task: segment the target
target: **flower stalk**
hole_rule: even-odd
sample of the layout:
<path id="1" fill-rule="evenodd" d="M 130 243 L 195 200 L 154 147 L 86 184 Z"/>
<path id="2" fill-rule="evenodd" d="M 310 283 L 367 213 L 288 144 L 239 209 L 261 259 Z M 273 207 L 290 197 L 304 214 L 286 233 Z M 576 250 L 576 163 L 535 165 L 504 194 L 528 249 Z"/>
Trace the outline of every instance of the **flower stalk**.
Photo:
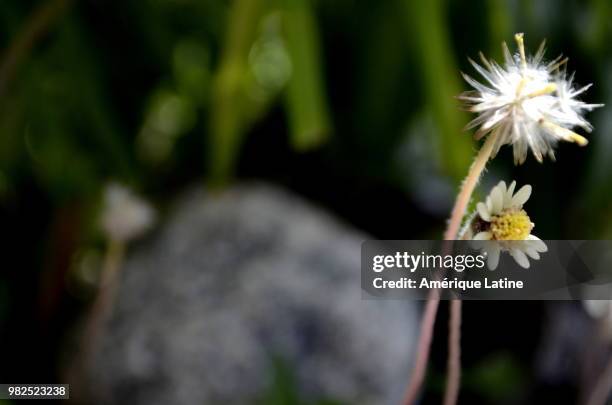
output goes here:
<path id="1" fill-rule="evenodd" d="M 459 392 L 461 376 L 461 348 L 460 344 L 461 336 L 462 304 L 462 299 L 453 299 L 450 303 L 449 336 L 448 343 L 449 351 L 447 363 L 447 379 L 444 400 L 444 405 L 453 405 L 457 403 Z"/>
<path id="2" fill-rule="evenodd" d="M 456 199 L 447 228 L 444 234 L 444 240 L 456 240 L 461 224 L 471 197 L 475 188 L 479 181 L 488 161 L 492 157 L 493 148 L 496 142 L 497 134 L 493 132 L 485 141 L 469 170 L 468 174 L 462 184 L 461 189 Z"/>
<path id="3" fill-rule="evenodd" d="M 585 147 L 587 139 L 573 131 L 572 127 L 580 127 L 587 132 L 591 132 L 593 126 L 582 116 L 586 112 L 602 106 L 602 104 L 588 104 L 576 98 L 591 86 L 576 88 L 573 83 L 573 75 L 567 76 L 565 68 L 568 59 L 559 57 L 548 63 L 543 62 L 545 47 L 543 42 L 535 55 L 528 57 L 525 50 L 523 33 L 514 35 L 518 50 L 513 56 L 504 42 L 503 47 L 505 63 L 504 67 L 480 54 L 482 66 L 469 59 L 470 63 L 487 82 L 483 84 L 464 74 L 464 78 L 474 89 L 459 96 L 470 111 L 479 115 L 467 125 L 467 129 L 476 128 L 475 139 L 486 138 L 468 172 L 455 201 L 444 237 L 444 250 L 450 253 L 454 239 L 494 240 L 500 244 L 489 252 L 488 264 L 491 269 L 496 267 L 501 249 L 508 250 L 520 266 L 529 267 L 527 255 L 537 260 L 540 252 L 546 251 L 546 245 L 530 233 L 533 225 L 521 207 L 529 196 L 531 189 L 526 187 L 513 196 L 514 182 L 509 196 L 504 182 L 500 184 L 487 199 L 487 204 L 481 203 L 477 211 L 483 221 L 489 223 L 488 231 L 469 236 L 467 231 L 460 236 L 459 231 L 472 195 L 489 160 L 495 157 L 501 147 L 506 144 L 512 146 L 516 165 L 524 163 L 529 149 L 538 162 L 542 162 L 545 155 L 554 160 L 554 148 L 559 141 L 569 141 Z M 415 403 L 425 375 L 440 295 L 438 290 L 430 290 L 421 325 L 414 370 L 403 403 L 407 405 Z M 455 299 L 450 302 L 448 372 L 444 405 L 454 405 L 457 401 L 461 378 L 460 354 L 461 300 Z M 519 244 L 527 240 L 531 241 L 530 245 Z M 505 203 L 512 204 L 505 208 Z"/>
<path id="4" fill-rule="evenodd" d="M 444 235 L 444 239 L 450 241 L 449 250 L 452 246 L 452 241 L 457 239 L 462 220 L 465 215 L 467 207 L 475 188 L 479 181 L 488 161 L 490 160 L 497 140 L 497 131 L 487 137 L 470 168 L 467 176 L 462 184 L 461 189 L 458 195 L 453 208 L 447 229 Z M 444 405 L 454 405 L 457 401 L 459 392 L 461 373 L 461 364 L 460 360 L 461 354 L 460 339 L 461 335 L 460 331 L 462 314 L 462 301 L 459 299 L 452 299 L 450 303 L 449 336 L 448 345 L 447 378 L 444 401 Z"/>
<path id="5" fill-rule="evenodd" d="M 404 397 L 403 404 L 410 405 L 415 403 L 424 380 L 426 371 L 440 297 L 440 291 L 433 289 L 429 291 L 422 320 L 417 348 L 415 363 L 412 376 Z M 456 238 L 472 194 L 491 156 L 496 140 L 495 134 L 491 134 L 485 141 L 469 170 L 468 174 L 463 182 L 452 211 L 448 226 L 444 234 L 444 240 L 452 241 Z M 453 370 L 450 374 L 453 380 L 450 386 L 455 394 L 450 396 L 457 398 L 460 374 L 460 358 L 458 342 L 460 338 L 458 331 L 461 321 L 461 304 L 459 300 L 451 300 L 451 320 L 449 325 L 456 331 L 451 334 L 449 343 L 453 353 L 449 357 L 449 371 Z"/>

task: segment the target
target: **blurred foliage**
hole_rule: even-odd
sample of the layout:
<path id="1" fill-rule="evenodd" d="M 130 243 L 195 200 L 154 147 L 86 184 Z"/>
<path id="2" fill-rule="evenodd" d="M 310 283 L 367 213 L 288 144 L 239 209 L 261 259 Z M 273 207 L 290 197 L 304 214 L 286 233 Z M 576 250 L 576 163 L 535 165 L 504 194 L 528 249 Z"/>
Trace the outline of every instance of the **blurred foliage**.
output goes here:
<path id="1" fill-rule="evenodd" d="M 341 402 L 325 399 L 320 399 L 313 401 L 304 400 L 296 388 L 295 377 L 290 366 L 282 359 L 276 358 L 272 363 L 272 381 L 269 388 L 264 394 L 258 403 L 262 405 L 342 405 Z"/>
<path id="2" fill-rule="evenodd" d="M 483 360 L 478 364 L 466 371 L 463 377 L 463 383 L 465 387 L 479 394 L 490 403 L 510 402 L 517 393 L 523 391 L 526 385 L 527 373 L 521 366 L 511 353 L 507 353 L 499 352 Z"/>
<path id="3" fill-rule="evenodd" d="M 326 98 L 324 94 L 319 46 L 319 40 L 315 18 L 310 0 L 284 0 L 283 14 L 284 20 L 284 28 L 292 71 L 291 78 L 288 83 L 286 99 L 293 144 L 298 150 L 307 150 L 317 146 L 324 141 L 330 128 Z"/>
<path id="4" fill-rule="evenodd" d="M 74 262 L 79 253 L 100 247 L 96 214 L 102 187 L 110 180 L 125 181 L 164 207 L 184 186 L 203 180 L 221 186 L 235 179 L 263 178 L 282 184 L 329 208 L 352 224 L 380 238 L 439 238 L 458 183 L 464 175 L 477 146 L 462 128 L 470 118 L 454 97 L 467 87 L 461 80 L 459 70 L 474 74 L 465 57 L 476 57 L 479 51 L 499 59 L 501 40 L 511 42 L 513 32 L 524 31 L 528 50 L 533 51 L 547 37 L 549 59 L 562 52 L 571 57 L 569 67 L 579 84 L 595 83 L 584 99 L 612 105 L 612 4 L 607 0 L 481 0 L 468 2 L 457 0 L 324 1 L 320 0 L 128 0 L 119 2 L 48 0 L 4 0 L 0 6 L 0 212 L 1 222 L 7 226 L 9 261 L 23 262 L 19 269 L 6 269 L 6 288 L 0 288 L 0 317 L 7 307 L 53 312 L 53 306 L 36 307 L 39 293 L 51 297 L 65 297 L 65 266 Z M 535 185 L 528 207 L 542 239 L 612 238 L 612 116 L 606 107 L 588 115 L 595 126 L 588 148 L 560 144 L 557 162 L 540 165 L 531 159 L 522 167 L 513 167 L 509 148 L 504 148 L 483 179 L 482 190 L 502 179 Z M 508 389 L 502 380 L 517 377 L 514 363 L 499 357 L 486 366 L 487 374 L 473 374 L 500 393 Z M 292 398 L 281 383 L 269 403 L 288 403 Z M 493 399 L 496 392 L 480 394 Z"/>
<path id="5" fill-rule="evenodd" d="M 461 129 L 470 118 L 453 98 L 464 89 L 458 70 L 469 70 L 465 59 L 481 50 L 500 57 L 500 42 L 517 30 L 527 31 L 528 46 L 533 48 L 546 36 L 553 51 L 562 50 L 575 57 L 580 81 L 595 81 L 596 87 L 589 99 L 606 101 L 611 80 L 606 73 L 610 62 L 605 40 L 611 33 L 606 15 L 612 14 L 608 1 L 596 0 L 584 3 L 566 0 L 543 20 L 547 5 L 501 0 L 486 0 L 466 4 L 448 0 L 421 2 L 406 0 L 359 4 L 346 0 L 331 4 L 310 0 L 171 1 L 165 0 L 128 1 L 105 8 L 94 2 L 67 3 L 61 0 L 42 2 L 6 2 L 0 9 L 8 60 L 16 45 L 33 36 L 27 31 L 42 9 L 54 9 L 28 48 L 21 51 L 0 109 L 0 199 L 19 192 L 21 183 L 34 180 L 54 202 L 82 200 L 95 195 L 106 179 L 116 178 L 145 189 L 155 189 L 156 178 L 165 184 L 200 176 L 220 185 L 237 173 L 248 137 L 281 116 L 288 143 L 298 153 L 322 148 L 356 176 L 371 176 L 411 194 L 424 209 L 440 216 L 471 161 L 475 145 Z M 609 146 L 604 112 L 593 114 L 605 131 L 596 129 L 591 147 L 581 159 L 586 181 L 578 187 L 572 208 L 599 229 L 590 236 L 612 232 L 593 218 L 611 216 L 609 180 L 612 169 L 605 157 Z M 425 191 L 422 179 L 426 177 L 440 185 Z M 263 147 L 253 149 L 263 158 L 272 158 Z M 556 9 L 572 11 L 576 17 L 568 22 L 569 15 Z M 510 171 L 502 162 L 499 171 Z M 598 215 L 585 207 L 596 207 Z M 583 21 L 589 30 L 579 29 Z"/>
<path id="6" fill-rule="evenodd" d="M 417 52 L 417 59 L 420 63 L 416 66 L 420 71 L 426 96 L 426 102 L 432 113 L 434 122 L 437 128 L 437 135 L 436 150 L 441 156 L 441 161 L 447 173 L 451 174 L 458 181 L 465 175 L 471 160 L 471 143 L 469 137 L 458 135 L 467 122 L 467 117 L 457 109 L 457 103 L 452 101 L 461 91 L 457 69 L 451 50 L 449 34 L 445 23 L 444 0 L 433 0 L 428 2 L 410 1 L 405 2 L 408 13 L 405 25 L 408 29 L 410 38 Z"/>

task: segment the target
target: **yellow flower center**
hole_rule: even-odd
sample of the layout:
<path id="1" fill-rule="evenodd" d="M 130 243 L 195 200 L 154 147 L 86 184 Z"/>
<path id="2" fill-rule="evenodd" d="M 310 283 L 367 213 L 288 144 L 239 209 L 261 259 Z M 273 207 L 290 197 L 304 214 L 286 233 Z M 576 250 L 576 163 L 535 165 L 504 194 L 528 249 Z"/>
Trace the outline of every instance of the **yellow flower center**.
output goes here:
<path id="1" fill-rule="evenodd" d="M 511 208 L 505 210 L 499 215 L 492 217 L 490 229 L 493 235 L 493 239 L 500 240 L 525 240 L 529 235 L 533 227 L 533 225 L 527 213 L 521 209 Z"/>

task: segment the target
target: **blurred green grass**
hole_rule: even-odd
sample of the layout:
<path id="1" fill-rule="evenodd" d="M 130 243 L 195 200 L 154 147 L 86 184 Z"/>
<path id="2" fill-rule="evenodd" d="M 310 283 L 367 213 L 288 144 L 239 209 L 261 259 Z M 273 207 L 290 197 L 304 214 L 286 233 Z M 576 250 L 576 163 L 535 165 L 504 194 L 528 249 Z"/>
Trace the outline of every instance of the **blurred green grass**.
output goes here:
<path id="1" fill-rule="evenodd" d="M 16 299 L 3 284 L 20 291 L 33 284 L 46 288 L 42 275 L 69 261 L 72 253 L 100 243 L 95 214 L 102 187 L 111 179 L 128 183 L 164 207 L 184 186 L 203 181 L 223 187 L 244 179 L 261 178 L 282 184 L 323 205 L 356 226 L 382 238 L 438 238 L 455 191 L 465 173 L 477 146 L 462 128 L 470 118 L 453 98 L 467 87 L 461 80 L 459 70 L 473 73 L 466 60 L 480 52 L 499 58 L 501 40 L 511 42 L 513 32 L 525 31 L 527 46 L 532 51 L 547 37 L 550 57 L 566 53 L 579 84 L 596 84 L 584 97 L 590 102 L 612 103 L 612 4 L 606 0 L 479 1 L 441 0 L 338 1 L 306 0 L 131 0 L 109 3 L 91 1 L 73 2 L 4 0 L 0 6 L 0 81 L 7 84 L 0 94 L 0 215 L 11 236 L 9 253 L 23 262 L 19 270 L 0 275 L 0 324 L 10 309 L 36 298 L 37 289 Z M 508 151 L 503 151 L 484 177 L 483 188 L 502 179 L 534 184 L 534 195 L 529 203 L 541 238 L 612 238 L 612 118 L 606 106 L 589 116 L 595 126 L 587 149 L 561 144 L 557 162 L 539 165 L 530 159 L 524 167 L 513 168 Z M 33 38 L 31 28 L 39 12 L 50 5 L 60 7 Z M 287 393 L 276 392 L 274 404 L 288 402 Z M 1 69 L 11 59 L 15 69 Z"/>

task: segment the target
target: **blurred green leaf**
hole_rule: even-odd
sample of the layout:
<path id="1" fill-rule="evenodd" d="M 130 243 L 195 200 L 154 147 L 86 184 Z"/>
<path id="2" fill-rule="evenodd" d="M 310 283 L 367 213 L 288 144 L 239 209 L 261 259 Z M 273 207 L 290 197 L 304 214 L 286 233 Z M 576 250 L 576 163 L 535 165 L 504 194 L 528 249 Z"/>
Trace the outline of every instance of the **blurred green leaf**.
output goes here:
<path id="1" fill-rule="evenodd" d="M 137 139 L 138 154 L 147 162 L 153 164 L 159 164 L 168 160 L 173 152 L 173 147 L 179 138 L 194 127 L 196 119 L 196 110 L 190 99 L 183 95 L 167 89 L 159 89 L 152 96 L 145 117 L 144 122 Z"/>
<path id="2" fill-rule="evenodd" d="M 291 134 L 292 145 L 299 150 L 308 150 L 316 147 L 326 140 L 330 130 L 330 122 L 322 75 L 322 62 L 320 56 L 320 48 L 318 31 L 310 0 L 282 0 L 283 6 L 283 29 L 285 33 L 292 66 L 292 74 L 287 89 L 285 102 L 288 112 Z"/>
<path id="3" fill-rule="evenodd" d="M 223 45 L 223 53 L 213 82 L 212 107 L 210 115 L 210 169 L 212 181 L 219 184 L 225 183 L 233 172 L 237 153 L 247 127 L 248 108 L 252 108 L 252 101 L 246 91 L 248 76 L 248 55 L 257 33 L 260 20 L 266 9 L 267 0 L 236 0 L 231 7 L 227 24 L 227 30 Z"/>
<path id="4" fill-rule="evenodd" d="M 277 358 L 272 361 L 272 383 L 259 402 L 262 405 L 343 405 L 340 402 L 328 399 L 321 399 L 314 401 L 306 401 L 301 398 L 297 389 L 295 378 L 292 370 L 285 361 Z"/>
<path id="5" fill-rule="evenodd" d="M 250 71 L 253 75 L 254 83 L 252 83 L 260 89 L 251 89 L 260 93 L 260 97 L 265 98 L 269 98 L 275 95 L 285 87 L 292 74 L 292 66 L 285 40 L 281 35 L 280 18 L 280 13 L 272 11 L 263 18 L 261 24 L 261 33 L 251 48 L 248 59 Z"/>
<path id="6" fill-rule="evenodd" d="M 607 41 L 609 40 L 612 27 L 609 20 L 612 18 L 612 4 L 607 0 L 590 0 L 589 7 L 584 11 L 587 15 L 581 22 L 576 24 L 576 30 L 582 45 L 588 49 L 593 53 L 600 54 L 607 51 Z"/>
<path id="7" fill-rule="evenodd" d="M 68 18 L 57 31 L 55 40 L 48 48 L 33 57 L 24 69 L 16 97 L 17 103 L 2 111 L 2 114 L 11 114 L 3 124 L 2 129 L 8 131 L 2 145 L 12 145 L 1 151 L 15 156 L 28 155 L 31 165 L 27 170 L 32 170 L 42 186 L 57 200 L 69 199 L 92 192 L 104 176 L 128 177 L 132 172 L 130 150 L 116 123 L 114 115 L 108 104 L 108 96 L 103 89 L 104 85 L 90 48 L 87 36 L 75 18 Z M 19 146 L 21 152 L 14 150 L 15 145 Z M 15 117 L 19 117 L 19 121 L 14 121 Z"/>
<path id="8" fill-rule="evenodd" d="M 512 22 L 511 20 L 512 14 L 507 0 L 487 0 L 489 25 L 488 25 L 491 48 L 489 57 L 495 60 L 501 60 L 502 56 L 502 51 L 501 44 L 511 37 L 512 31 Z"/>
<path id="9" fill-rule="evenodd" d="M 199 41 L 192 39 L 180 40 L 174 49 L 173 56 L 173 71 L 175 82 L 180 93 L 187 96 L 200 105 L 204 105 L 208 102 L 211 83 L 210 56 L 208 48 Z"/>
<path id="10" fill-rule="evenodd" d="M 499 353 L 486 358 L 477 365 L 470 369 L 465 370 L 463 381 L 465 387 L 478 393 L 493 403 L 497 403 L 503 399 L 510 399 L 524 388 L 527 377 L 525 371 L 511 353 Z"/>
<path id="11" fill-rule="evenodd" d="M 459 73 L 451 49 L 445 16 L 446 0 L 417 1 L 403 0 L 406 12 L 405 25 L 410 28 L 408 34 L 417 54 L 420 64 L 414 68 L 420 70 L 428 106 L 432 111 L 438 135 L 437 144 L 442 165 L 446 173 L 458 182 L 465 177 L 473 155 L 473 147 L 469 134 L 464 132 L 463 128 L 467 121 L 466 115 L 459 110 L 459 104 L 455 98 L 462 90 L 459 81 Z"/>
<path id="12" fill-rule="evenodd" d="M 273 405 L 291 405 L 300 403 L 298 394 L 295 387 L 295 383 L 291 371 L 285 363 L 279 360 L 275 360 L 273 363 L 273 371 L 272 369 L 273 378 L 271 386 L 264 395 L 260 404 Z"/>

